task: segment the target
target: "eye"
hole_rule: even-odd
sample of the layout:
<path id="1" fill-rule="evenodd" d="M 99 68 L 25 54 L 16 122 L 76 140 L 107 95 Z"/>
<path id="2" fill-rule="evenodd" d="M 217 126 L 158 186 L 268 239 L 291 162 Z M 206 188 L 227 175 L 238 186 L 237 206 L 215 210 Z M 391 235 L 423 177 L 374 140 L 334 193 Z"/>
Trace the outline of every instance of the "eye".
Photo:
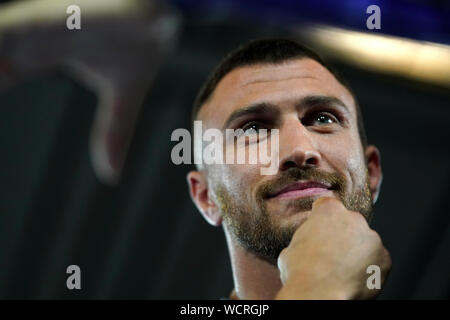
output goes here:
<path id="1" fill-rule="evenodd" d="M 265 126 L 262 124 L 258 122 L 253 121 L 246 124 L 242 127 L 242 129 L 246 135 L 256 134 L 258 133 L 260 129 L 265 129 Z"/>
<path id="2" fill-rule="evenodd" d="M 328 125 L 339 122 L 337 118 L 333 115 L 331 113 L 325 112 L 320 112 L 312 118 L 313 122 L 312 125 L 320 125 L 318 126 Z"/>

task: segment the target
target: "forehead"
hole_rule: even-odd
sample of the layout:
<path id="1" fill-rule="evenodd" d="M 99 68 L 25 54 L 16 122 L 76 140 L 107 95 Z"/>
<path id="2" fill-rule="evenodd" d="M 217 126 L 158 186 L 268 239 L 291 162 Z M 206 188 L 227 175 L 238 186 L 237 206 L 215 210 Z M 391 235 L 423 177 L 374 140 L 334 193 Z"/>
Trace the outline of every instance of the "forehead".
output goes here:
<path id="1" fill-rule="evenodd" d="M 290 61 L 279 64 L 260 64 L 236 68 L 226 75 L 218 84 L 210 99 L 206 102 L 200 110 L 198 118 L 208 127 L 221 128 L 228 117 L 233 111 L 255 103 L 270 103 L 278 106 L 282 110 L 288 110 L 305 96 L 314 95 L 324 95 L 338 98 L 347 105 L 351 113 L 355 114 L 356 111 L 352 95 L 324 66 L 312 59 L 306 58 Z"/>

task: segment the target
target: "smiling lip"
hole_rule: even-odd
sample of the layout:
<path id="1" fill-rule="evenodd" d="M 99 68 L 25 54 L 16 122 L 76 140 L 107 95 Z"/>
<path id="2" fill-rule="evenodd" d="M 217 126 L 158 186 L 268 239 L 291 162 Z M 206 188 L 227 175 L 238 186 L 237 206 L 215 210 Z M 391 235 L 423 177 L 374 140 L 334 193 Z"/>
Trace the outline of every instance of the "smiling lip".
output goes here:
<path id="1" fill-rule="evenodd" d="M 310 181 L 306 181 L 302 182 L 296 182 L 282 189 L 271 196 L 273 198 L 304 198 L 326 193 L 332 193 L 331 185 L 326 184 L 318 182 Z"/>

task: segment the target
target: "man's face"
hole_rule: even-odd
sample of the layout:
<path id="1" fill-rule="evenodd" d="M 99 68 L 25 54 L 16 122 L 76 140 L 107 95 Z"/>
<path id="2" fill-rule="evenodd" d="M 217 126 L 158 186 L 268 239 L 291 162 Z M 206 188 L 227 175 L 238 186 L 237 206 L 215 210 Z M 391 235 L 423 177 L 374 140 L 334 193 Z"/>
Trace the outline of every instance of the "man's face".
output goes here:
<path id="1" fill-rule="evenodd" d="M 364 153 L 358 132 L 356 106 L 351 94 L 327 69 L 312 59 L 299 59 L 275 65 L 263 64 L 243 67 L 233 70 L 221 80 L 209 101 L 201 109 L 198 118 L 203 121 L 204 128 L 218 128 L 225 134 L 225 129 L 242 129 L 250 135 L 260 129 L 279 129 L 279 161 L 278 172 L 274 175 L 261 175 L 260 168 L 268 166 L 261 164 L 215 164 L 205 167 L 202 173 L 206 180 L 208 199 L 216 208 L 230 234 L 245 248 L 263 258 L 276 259 L 281 250 L 288 245 L 294 232 L 309 215 L 313 201 L 322 196 L 336 197 L 341 200 L 348 209 L 360 212 L 369 220 L 372 206 L 372 190 Z M 233 140 L 225 146 L 227 150 L 239 148 Z M 249 149 L 247 144 L 241 148 Z"/>

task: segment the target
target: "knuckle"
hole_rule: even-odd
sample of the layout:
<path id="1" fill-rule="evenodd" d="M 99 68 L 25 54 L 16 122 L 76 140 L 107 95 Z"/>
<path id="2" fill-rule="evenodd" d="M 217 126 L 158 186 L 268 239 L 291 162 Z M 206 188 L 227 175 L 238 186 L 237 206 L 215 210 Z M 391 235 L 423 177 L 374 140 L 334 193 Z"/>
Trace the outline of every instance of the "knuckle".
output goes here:
<path id="1" fill-rule="evenodd" d="M 381 238 L 377 231 L 376 231 L 373 229 L 371 228 L 367 228 L 370 230 L 368 231 L 371 237 L 375 240 L 379 240 L 381 243 Z"/>
<path id="2" fill-rule="evenodd" d="M 349 224 L 354 228 L 360 232 L 366 232 L 368 228 L 369 229 L 370 229 L 364 217 L 361 213 L 353 211 L 348 211 L 346 215 L 345 216 Z"/>
<path id="3" fill-rule="evenodd" d="M 354 211 L 350 211 L 350 215 L 354 222 L 359 225 L 359 226 L 364 227 L 368 226 L 367 222 L 363 215 L 361 213 Z"/>
<path id="4" fill-rule="evenodd" d="M 369 235 L 374 244 L 378 247 L 380 247 L 384 249 L 380 235 L 374 230 L 369 228 Z"/>
<path id="5" fill-rule="evenodd" d="M 383 248 L 383 259 L 384 265 L 387 270 L 391 269 L 392 265 L 392 261 L 391 256 L 389 252 L 386 248 Z"/>

